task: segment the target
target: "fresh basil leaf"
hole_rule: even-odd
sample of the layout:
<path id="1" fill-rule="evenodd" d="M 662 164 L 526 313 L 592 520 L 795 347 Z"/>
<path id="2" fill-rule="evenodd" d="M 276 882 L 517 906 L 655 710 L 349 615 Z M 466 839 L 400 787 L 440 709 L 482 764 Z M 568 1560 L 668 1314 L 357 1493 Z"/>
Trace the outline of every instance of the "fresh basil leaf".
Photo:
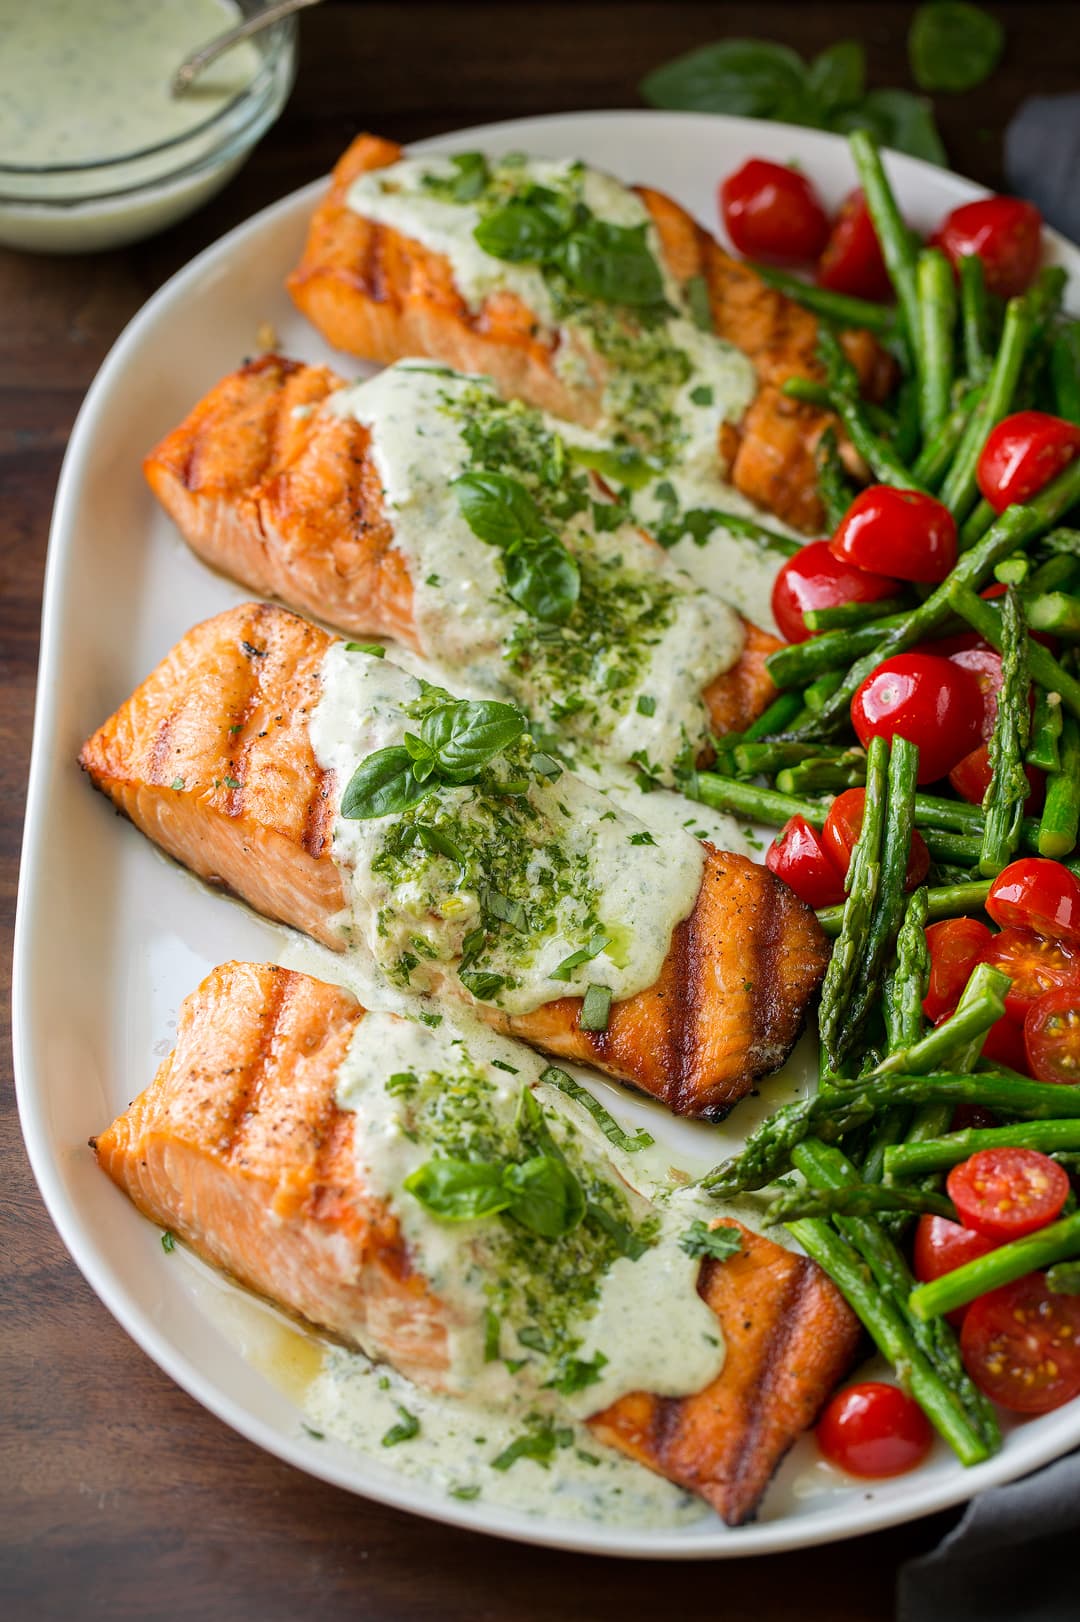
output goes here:
<path id="1" fill-rule="evenodd" d="M 458 171 L 452 187 L 452 196 L 454 201 L 461 203 L 472 201 L 482 194 L 487 184 L 489 175 L 487 158 L 481 152 L 467 152 L 452 156 L 451 161 Z"/>
<path id="2" fill-rule="evenodd" d="M 511 201 L 482 219 L 473 231 L 474 239 L 483 251 L 500 260 L 515 263 L 536 263 L 546 259 L 561 239 L 563 232 L 548 210 L 523 201 Z"/>
<path id="3" fill-rule="evenodd" d="M 405 1408 L 399 1404 L 397 1410 L 399 1417 L 399 1422 L 390 1428 L 381 1439 L 381 1445 L 385 1447 L 392 1447 L 413 1438 L 420 1432 L 420 1423 L 418 1418 Z"/>
<path id="4" fill-rule="evenodd" d="M 531 1350 L 546 1353 L 548 1349 L 547 1342 L 541 1330 L 536 1325 L 526 1325 L 517 1332 L 518 1342 Z"/>
<path id="5" fill-rule="evenodd" d="M 857 129 L 867 129 L 879 144 L 940 166 L 946 163 L 945 150 L 937 129 L 931 104 L 924 98 L 903 90 L 880 89 L 870 91 L 857 106 L 840 113 L 832 122 L 832 127 L 845 133 Z"/>
<path id="6" fill-rule="evenodd" d="M 645 1254 L 650 1247 L 649 1243 L 641 1239 L 629 1226 L 613 1215 L 603 1206 L 594 1201 L 589 1201 L 587 1208 L 587 1220 L 595 1226 L 600 1228 L 612 1239 L 621 1254 L 635 1261 Z"/>
<path id="7" fill-rule="evenodd" d="M 508 1214 L 530 1231 L 552 1241 L 572 1232 L 582 1221 L 586 1208 L 585 1196 L 580 1183 L 564 1160 L 550 1155 L 537 1155 L 524 1162 L 507 1167 L 502 1181 L 509 1196 Z"/>
<path id="8" fill-rule="evenodd" d="M 611 483 L 635 490 L 643 488 L 654 474 L 655 469 L 638 450 L 630 447 L 617 447 L 598 449 L 572 444 L 569 448 L 570 459 L 576 464 L 598 473 L 602 478 Z"/>
<path id="9" fill-rule="evenodd" d="M 490 1001 L 505 984 L 505 976 L 491 972 L 475 970 L 460 970 L 458 976 L 460 982 L 478 1001 Z"/>
<path id="10" fill-rule="evenodd" d="M 583 1086 L 566 1072 L 554 1066 L 548 1066 L 540 1077 L 541 1082 L 552 1086 L 573 1099 L 590 1115 L 608 1140 L 625 1152 L 633 1153 L 651 1146 L 655 1140 L 646 1130 L 640 1129 L 631 1134 L 624 1130 L 597 1099 Z"/>
<path id="11" fill-rule="evenodd" d="M 570 981 L 574 970 L 598 956 L 614 939 L 601 931 L 593 936 L 586 946 L 578 949 L 562 960 L 551 972 L 549 978 L 559 981 Z"/>
<path id="12" fill-rule="evenodd" d="M 656 698 L 650 695 L 643 694 L 638 697 L 636 704 L 637 713 L 647 717 L 651 717 L 655 715 L 656 707 Z"/>
<path id="13" fill-rule="evenodd" d="M 519 901 L 510 899 L 497 891 L 483 888 L 480 893 L 481 908 L 486 915 L 509 925 L 520 932 L 527 932 L 529 925 L 528 916 L 525 906 Z"/>
<path id="14" fill-rule="evenodd" d="M 524 538 L 537 538 L 543 534 L 543 524 L 536 504 L 525 486 L 511 476 L 490 472 L 466 472 L 451 482 L 462 515 L 474 534 L 486 543 L 506 548 Z"/>
<path id="15" fill-rule="evenodd" d="M 366 820 L 402 812 L 426 797 L 431 788 L 415 776 L 413 760 L 405 746 L 392 746 L 375 752 L 358 765 L 349 782 L 342 797 L 340 815 L 347 820 Z"/>
<path id="16" fill-rule="evenodd" d="M 862 45 L 855 40 L 840 41 L 820 53 L 808 66 L 806 84 L 817 111 L 825 120 L 842 108 L 850 107 L 862 97 L 865 87 L 865 53 Z"/>
<path id="17" fill-rule="evenodd" d="M 513 706 L 493 701 L 459 700 L 433 710 L 422 722 L 422 737 L 433 753 L 439 774 L 448 783 L 464 783 L 497 754 L 512 745 L 526 729 L 526 718 Z"/>
<path id="18" fill-rule="evenodd" d="M 787 47 L 769 42 L 746 39 L 729 39 L 696 49 L 651 72 L 639 86 L 644 99 L 654 106 L 691 111 L 724 113 L 763 118 L 784 118 L 798 122 L 791 114 L 804 108 L 806 93 L 806 69 L 800 57 Z"/>
<path id="19" fill-rule="evenodd" d="M 556 781 L 562 774 L 563 768 L 557 760 L 542 751 L 533 753 L 529 763 L 533 773 L 550 781 Z"/>
<path id="20" fill-rule="evenodd" d="M 346 642 L 346 652 L 360 652 L 372 657 L 385 658 L 385 646 L 376 643 L 352 642 Z"/>
<path id="21" fill-rule="evenodd" d="M 663 300 L 663 279 L 658 265 L 647 244 L 645 227 L 622 227 L 595 218 L 563 240 L 555 254 L 555 261 L 575 291 L 605 302 L 635 306 L 650 306 Z"/>
<path id="22" fill-rule="evenodd" d="M 689 398 L 693 404 L 702 407 L 712 406 L 714 402 L 714 391 L 710 385 L 699 385 L 690 391 Z"/>
<path id="23" fill-rule="evenodd" d="M 467 859 L 458 845 L 440 828 L 429 824 L 417 823 L 415 827 L 416 836 L 423 848 L 430 853 L 443 856 L 454 863 L 463 871 L 467 866 Z"/>
<path id="24" fill-rule="evenodd" d="M 578 1022 L 578 1029 L 597 1032 L 606 1031 L 609 1022 L 612 999 L 611 989 L 594 983 L 588 986 L 583 1000 Z"/>
<path id="25" fill-rule="evenodd" d="M 580 573 L 577 565 L 564 546 L 552 539 L 515 548 L 507 553 L 505 568 L 506 589 L 511 599 L 537 619 L 563 624 L 573 611 L 580 593 Z"/>
<path id="26" fill-rule="evenodd" d="M 925 91 L 963 92 L 975 88 L 990 75 L 1000 60 L 1005 45 L 1005 31 L 998 20 L 980 7 L 961 0 L 936 0 L 931 4 L 920 5 L 915 14 L 908 34 L 908 53 L 915 82 Z"/>
<path id="27" fill-rule="evenodd" d="M 503 1186 L 503 1168 L 498 1164 L 468 1161 L 452 1158 L 432 1158 L 405 1178 L 403 1185 L 433 1215 L 443 1221 L 464 1221 L 490 1217 L 507 1208 L 515 1196 Z"/>
<path id="28" fill-rule="evenodd" d="M 710 296 L 707 282 L 704 276 L 696 275 L 687 279 L 683 286 L 683 290 L 692 320 L 699 329 L 709 332 L 714 330 Z"/>
<path id="29" fill-rule="evenodd" d="M 546 1469 L 557 1446 L 557 1439 L 555 1429 L 548 1424 L 539 1429 L 524 1434 L 513 1441 L 492 1460 L 492 1468 L 501 1471 L 506 1471 L 521 1458 L 530 1458 Z"/>
<path id="30" fill-rule="evenodd" d="M 592 1360 L 583 1360 L 565 1353 L 559 1360 L 554 1378 L 547 1383 L 548 1387 L 557 1391 L 563 1395 L 569 1396 L 597 1382 L 601 1376 L 601 1371 L 607 1364 L 608 1360 L 602 1352 L 598 1352 Z"/>
<path id="31" fill-rule="evenodd" d="M 680 1237 L 679 1244 L 684 1253 L 693 1258 L 708 1257 L 721 1261 L 728 1259 L 742 1250 L 742 1240 L 738 1229 L 727 1225 L 712 1228 L 701 1219 L 695 1219 L 690 1226 Z"/>

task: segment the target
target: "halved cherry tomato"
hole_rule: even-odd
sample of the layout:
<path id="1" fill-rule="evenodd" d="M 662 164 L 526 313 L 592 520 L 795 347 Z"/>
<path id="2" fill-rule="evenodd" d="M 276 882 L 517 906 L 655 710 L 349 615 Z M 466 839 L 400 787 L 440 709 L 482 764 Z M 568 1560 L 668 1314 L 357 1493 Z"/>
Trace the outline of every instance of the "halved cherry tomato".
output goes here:
<path id="1" fill-rule="evenodd" d="M 862 189 L 856 189 L 844 201 L 833 223 L 830 236 L 818 265 L 816 277 L 818 284 L 831 290 L 874 301 L 886 301 L 892 298 L 892 287 Z"/>
<path id="2" fill-rule="evenodd" d="M 880 570 L 905 581 L 937 583 L 944 579 L 955 565 L 957 554 L 957 529 L 952 513 L 932 496 L 887 485 L 873 485 L 863 490 L 853 501 L 828 545 L 835 557 L 864 569 Z"/>
<path id="3" fill-rule="evenodd" d="M 868 1478 L 897 1476 L 917 1466 L 926 1456 L 934 1439 L 931 1427 L 918 1404 L 899 1388 L 880 1382 L 863 1382 L 838 1391 L 825 1407 L 816 1430 L 819 1447 L 829 1461 L 850 1474 Z"/>
<path id="4" fill-rule="evenodd" d="M 1022 1023 L 1030 1006 L 1048 992 L 1063 986 L 1080 985 L 1080 950 L 1064 942 L 1045 938 L 1025 929 L 1003 929 L 992 938 L 981 959 L 1010 977 L 1012 983 L 1004 999 L 1007 1013 L 1015 1022 Z"/>
<path id="5" fill-rule="evenodd" d="M 826 817 L 822 833 L 822 843 L 826 852 L 842 876 L 846 877 L 853 849 L 861 831 L 865 807 L 866 791 L 861 787 L 844 791 L 835 798 Z M 912 890 L 922 883 L 929 870 L 929 852 L 921 835 L 914 829 L 912 836 L 904 889 Z"/>
<path id="6" fill-rule="evenodd" d="M 801 264 L 818 259 L 830 234 L 827 215 L 810 181 L 798 171 L 763 159 L 751 159 L 721 183 L 719 196 L 721 213 L 729 236 L 736 249 L 744 255 L 769 262 Z"/>
<path id="7" fill-rule="evenodd" d="M 817 541 L 806 545 L 784 563 L 777 575 L 772 592 L 772 611 L 780 632 L 790 642 L 800 642 L 811 635 L 803 617 L 806 610 L 831 607 L 852 602 L 868 603 L 894 596 L 899 588 L 896 580 L 876 574 L 837 559 L 826 541 Z"/>
<path id="8" fill-rule="evenodd" d="M 1005 418 L 992 429 L 981 452 L 977 468 L 977 480 L 981 493 L 997 512 L 1003 512 L 1010 504 L 1026 502 L 1067 467 L 1080 453 L 1080 427 L 1061 418 L 1035 410 L 1026 410 Z"/>
<path id="9" fill-rule="evenodd" d="M 973 969 L 992 940 L 991 931 L 977 919 L 960 917 L 931 924 L 926 930 L 926 939 L 930 955 L 930 968 L 927 991 L 923 1004 L 925 1015 L 934 1023 L 953 1011 Z"/>
<path id="10" fill-rule="evenodd" d="M 1008 865 L 993 881 L 984 907 L 989 916 L 1002 927 L 1023 928 L 1044 936 L 1080 944 L 1080 882 L 1062 863 L 1043 857 L 1024 857 Z"/>
<path id="11" fill-rule="evenodd" d="M 987 288 L 1002 297 L 1010 297 L 1023 292 L 1034 278 L 1040 257 L 1042 220 L 1038 209 L 1028 201 L 1004 196 L 995 196 L 961 206 L 950 213 L 930 239 L 931 245 L 940 247 L 955 266 L 962 255 L 975 254 L 983 260 Z"/>
<path id="12" fill-rule="evenodd" d="M 992 1025 L 987 1033 L 980 1051 L 980 1057 L 1023 1074 L 1030 1073 L 1024 1039 L 1023 1026 L 1006 1014 Z"/>
<path id="13" fill-rule="evenodd" d="M 1001 1406 L 1023 1414 L 1047 1413 L 1080 1394 L 1080 1297 L 1049 1292 L 1043 1272 L 1035 1272 L 976 1299 L 968 1309 L 961 1334 L 961 1353 L 967 1370 L 980 1389 Z"/>
<path id="14" fill-rule="evenodd" d="M 919 1219 L 915 1235 L 913 1251 L 913 1270 L 919 1282 L 927 1282 L 942 1276 L 969 1262 L 987 1254 L 998 1246 L 996 1241 L 941 1216 L 923 1215 Z M 948 1315 L 949 1321 L 956 1325 L 962 1324 L 967 1308 L 962 1306 Z"/>
<path id="15" fill-rule="evenodd" d="M 935 655 L 911 652 L 883 662 L 861 685 L 851 703 L 852 724 L 864 747 L 874 735 L 890 739 L 899 735 L 918 745 L 920 752 L 918 781 L 921 785 L 944 777 L 979 741 L 982 722 L 982 701 L 975 678 L 948 660 Z"/>
<path id="16" fill-rule="evenodd" d="M 1052 1222 L 1059 1215 L 1071 1190 L 1068 1175 L 1061 1165 L 1036 1149 L 1004 1147 L 979 1151 L 950 1170 L 945 1186 L 965 1226 L 1001 1243 L 1023 1237 Z"/>
<path id="17" fill-rule="evenodd" d="M 949 783 L 961 797 L 972 804 L 981 805 L 992 777 L 988 744 L 984 742 L 960 761 L 949 773 Z M 1038 768 L 1025 765 L 1024 770 L 1031 789 L 1025 803 L 1025 814 L 1035 815 L 1041 808 L 1045 797 L 1046 775 Z"/>
<path id="18" fill-rule="evenodd" d="M 1033 1073 L 1040 1082 L 1063 1085 L 1080 1085 L 1080 976 L 1076 983 L 1048 992 L 1032 1004 L 1025 1017 L 1023 1031 L 1026 1053 Z"/>
<path id="19" fill-rule="evenodd" d="M 802 900 L 815 909 L 840 903 L 844 897 L 842 877 L 823 847 L 816 831 L 802 816 L 796 815 L 782 828 L 766 852 L 765 865 L 791 888 Z"/>

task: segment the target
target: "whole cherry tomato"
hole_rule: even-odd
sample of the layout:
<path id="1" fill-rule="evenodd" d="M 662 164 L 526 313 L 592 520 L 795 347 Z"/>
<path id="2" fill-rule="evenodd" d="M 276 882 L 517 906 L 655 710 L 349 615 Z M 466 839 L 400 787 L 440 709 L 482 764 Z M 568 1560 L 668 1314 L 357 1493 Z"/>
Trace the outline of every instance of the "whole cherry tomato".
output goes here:
<path id="1" fill-rule="evenodd" d="M 1032 1073 L 1041 1082 L 1070 1086 L 1080 1084 L 1080 976 L 1074 985 L 1062 987 L 1044 994 L 1031 1005 L 1025 1017 L 1023 1031 L 1025 1047 Z"/>
<path id="2" fill-rule="evenodd" d="M 1004 1147 L 979 1151 L 951 1169 L 946 1180 L 946 1188 L 964 1225 L 1000 1243 L 1026 1236 L 1058 1218 L 1070 1192 L 1069 1176 L 1060 1164 L 1038 1150 L 1016 1147 Z"/>
<path id="3" fill-rule="evenodd" d="M 994 1240 L 943 1217 L 923 1214 L 919 1219 L 915 1235 L 912 1261 L 915 1277 L 921 1282 L 929 1282 L 987 1254 L 998 1246 Z M 961 1307 L 948 1314 L 949 1321 L 958 1326 L 966 1314 L 966 1307 Z"/>
<path id="4" fill-rule="evenodd" d="M 911 652 L 883 662 L 861 685 L 851 703 L 852 724 L 864 747 L 873 736 L 902 736 L 920 748 L 918 782 L 923 785 L 943 777 L 979 743 L 982 721 L 982 703 L 978 686 L 970 674 L 940 656 Z"/>
<path id="5" fill-rule="evenodd" d="M 947 216 L 930 240 L 931 245 L 941 247 L 954 266 L 963 255 L 975 254 L 982 259 L 988 290 L 1005 298 L 1024 292 L 1033 279 L 1040 260 L 1042 216 L 1034 205 L 1017 198 L 995 196 L 960 206 Z"/>
<path id="6" fill-rule="evenodd" d="M 869 603 L 894 596 L 899 588 L 895 580 L 839 560 L 833 555 L 828 542 L 824 540 L 808 543 L 784 563 L 777 574 L 772 593 L 772 610 L 779 630 L 788 642 L 800 642 L 813 634 L 807 627 L 803 616 L 806 610 L 832 607 L 851 602 Z"/>
<path id="7" fill-rule="evenodd" d="M 804 175 L 794 169 L 762 159 L 751 159 L 723 181 L 720 187 L 720 207 L 726 229 L 735 248 L 745 256 L 769 262 L 799 264 L 816 260 L 825 246 L 830 231 L 826 213 L 812 185 Z"/>
<path id="8" fill-rule="evenodd" d="M 950 784 L 962 798 L 972 804 L 981 805 L 992 776 L 988 744 L 984 742 L 960 761 L 948 774 Z M 1025 813 L 1031 815 L 1040 810 L 1045 796 L 1046 775 L 1038 768 L 1025 765 L 1024 770 L 1031 790 L 1025 802 Z"/>
<path id="9" fill-rule="evenodd" d="M 1030 1006 L 1048 992 L 1064 986 L 1076 986 L 1080 996 L 1080 949 L 1063 941 L 1048 939 L 1024 929 L 1006 928 L 992 938 L 981 959 L 1010 977 L 1012 983 L 1004 999 L 1007 1013 L 1015 1021 L 1022 1023 Z"/>
<path id="10" fill-rule="evenodd" d="M 928 1019 L 935 1023 L 954 1010 L 972 972 L 993 938 L 987 926 L 972 918 L 960 917 L 931 924 L 926 930 L 926 940 L 930 955 L 930 969 L 926 996 L 923 1001 L 923 1009 Z"/>
<path id="11" fill-rule="evenodd" d="M 1018 928 L 1080 946 L 1080 882 L 1062 863 L 1044 857 L 1023 857 L 1006 866 L 992 882 L 984 908 L 994 921 L 1004 928 Z"/>
<path id="12" fill-rule="evenodd" d="M 802 816 L 796 815 L 782 828 L 766 852 L 765 865 L 782 880 L 808 905 L 815 909 L 840 903 L 844 897 L 842 877 L 824 849 L 816 831 Z"/>
<path id="13" fill-rule="evenodd" d="M 897 1387 L 880 1382 L 863 1382 L 838 1391 L 825 1407 L 816 1430 L 819 1447 L 829 1461 L 850 1474 L 868 1478 L 897 1476 L 917 1466 L 926 1457 L 932 1443 L 932 1430 L 918 1403 Z"/>
<path id="14" fill-rule="evenodd" d="M 831 290 L 873 301 L 887 301 L 893 297 L 892 288 L 879 243 L 862 190 L 858 188 L 846 198 L 835 218 L 829 238 L 819 262 L 816 277 L 818 284 Z"/>
<path id="15" fill-rule="evenodd" d="M 1028 1414 L 1047 1413 L 1080 1394 L 1080 1297 L 1050 1293 L 1043 1273 L 1037 1271 L 976 1299 L 968 1308 L 961 1333 L 961 1352 L 965 1366 L 977 1386 L 994 1401 L 1010 1410 Z"/>
<path id="16" fill-rule="evenodd" d="M 979 687 L 983 705 L 982 737 L 985 742 L 993 733 L 997 713 L 999 692 L 1002 684 L 1002 660 L 998 651 L 981 642 L 977 645 L 959 648 L 946 654 L 950 660 L 971 674 Z"/>
<path id="17" fill-rule="evenodd" d="M 829 543 L 833 556 L 862 568 L 886 571 L 895 578 L 915 582 L 941 582 L 954 567 L 957 555 L 957 529 L 952 513 L 932 496 L 887 485 L 873 485 L 864 490 L 855 498 Z"/>
<path id="18" fill-rule="evenodd" d="M 977 465 L 977 481 L 982 494 L 996 512 L 1003 512 L 1010 504 L 1027 502 L 1067 467 L 1080 453 L 1080 427 L 1061 418 L 1036 410 L 1026 410 L 1007 417 L 993 428 L 986 440 Z"/>
<path id="19" fill-rule="evenodd" d="M 844 791 L 835 798 L 826 817 L 822 833 L 822 843 L 826 852 L 841 875 L 846 877 L 853 849 L 861 831 L 865 807 L 866 791 L 862 788 L 853 788 Z M 917 830 L 913 829 L 904 888 L 912 890 L 922 883 L 929 870 L 929 852 L 922 837 Z"/>

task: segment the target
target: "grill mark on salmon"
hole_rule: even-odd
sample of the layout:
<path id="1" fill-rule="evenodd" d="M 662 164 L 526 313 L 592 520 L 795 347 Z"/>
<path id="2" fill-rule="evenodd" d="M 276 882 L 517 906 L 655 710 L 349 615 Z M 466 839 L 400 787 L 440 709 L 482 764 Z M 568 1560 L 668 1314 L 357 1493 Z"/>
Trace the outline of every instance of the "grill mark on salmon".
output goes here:
<path id="1" fill-rule="evenodd" d="M 90 1144 L 102 1168 L 148 1219 L 180 1236 L 196 1253 L 243 1285 L 341 1342 L 390 1363 L 421 1386 L 437 1392 L 447 1388 L 449 1310 L 426 1283 L 421 1258 L 410 1255 L 393 1212 L 362 1185 L 354 1148 L 364 1120 L 335 1104 L 337 1073 L 365 1013 L 348 991 L 270 964 L 229 963 L 214 970 L 180 1007 L 175 1048 L 147 1090 Z M 726 1263 L 704 1260 L 697 1289 L 716 1315 L 728 1346 L 723 1370 L 701 1393 L 682 1399 L 631 1392 L 588 1421 L 598 1438 L 703 1498 L 732 1526 L 751 1517 L 779 1461 L 850 1364 L 859 1338 L 858 1323 L 830 1281 L 809 1261 L 735 1223 L 743 1249 Z"/>
<path id="2" fill-rule="evenodd" d="M 224 378 L 144 460 L 144 471 L 153 491 L 198 556 L 255 591 L 271 594 L 299 611 L 312 613 L 352 635 L 395 638 L 422 654 L 413 621 L 412 582 L 384 506 L 381 481 L 372 461 L 370 430 L 353 420 L 318 414 L 294 420 L 295 405 L 317 406 L 344 384 L 330 371 L 268 354 Z M 781 643 L 769 633 L 743 620 L 744 644 L 738 661 L 709 684 L 704 695 L 716 734 L 743 730 L 777 695 L 764 661 Z"/>
<path id="3" fill-rule="evenodd" d="M 319 694 L 319 668 L 332 637 L 282 608 L 250 604 L 229 610 L 189 632 L 134 694 L 84 745 L 79 759 L 93 782 L 144 833 L 199 876 L 223 884 L 264 915 L 302 930 L 336 951 L 344 946 L 334 921 L 346 904 L 341 877 L 332 860 L 328 803 L 319 844 L 310 810 L 321 784 L 307 729 L 307 717 Z M 684 1113 L 718 1119 L 762 1077 L 780 1066 L 796 1040 L 827 961 L 827 942 L 812 911 L 764 867 L 704 843 L 705 872 L 692 919 L 679 925 L 656 985 L 613 1005 L 606 1033 L 580 1030 L 581 997 L 568 996 L 513 1018 L 485 1004 L 478 1011 L 494 1025 L 549 1053 L 595 1065 Z M 241 792 L 227 789 L 228 717 L 250 695 L 253 733 Z M 778 994 L 762 1012 L 745 968 L 766 952 Z M 154 766 L 154 744 L 164 717 L 171 718 L 172 743 L 164 772 Z M 264 644 L 262 657 L 251 657 L 252 637 Z M 178 777 L 186 786 L 178 793 L 169 786 Z"/>
<path id="4" fill-rule="evenodd" d="M 555 373 L 555 345 L 538 333 L 535 318 L 514 294 L 503 291 L 489 297 L 475 314 L 456 290 L 449 261 L 389 227 L 365 220 L 348 208 L 347 193 L 357 176 L 393 164 L 404 155 L 399 145 L 370 135 L 357 136 L 336 165 L 326 197 L 315 210 L 303 256 L 286 283 L 295 304 L 336 349 L 386 364 L 418 353 L 494 377 L 500 391 L 592 427 L 600 416 L 602 385 L 571 388 Z M 738 447 L 730 464 L 731 481 L 744 494 L 806 533 L 820 533 L 822 517 L 813 450 L 832 415 L 788 401 L 779 388 L 790 376 L 820 378 L 814 316 L 763 282 L 749 266 L 733 258 L 675 201 L 652 188 L 637 188 L 657 230 L 664 259 L 677 279 L 704 276 L 716 331 L 753 361 L 762 388 L 738 428 Z M 869 398 L 882 398 L 895 378 L 894 364 L 869 332 L 847 331 L 841 338 Z M 365 265 L 374 239 L 385 245 L 388 272 L 381 300 L 366 291 L 357 267 Z M 717 453 L 730 451 L 731 435 L 723 431 Z M 850 446 L 844 443 L 847 458 L 857 464 Z"/>

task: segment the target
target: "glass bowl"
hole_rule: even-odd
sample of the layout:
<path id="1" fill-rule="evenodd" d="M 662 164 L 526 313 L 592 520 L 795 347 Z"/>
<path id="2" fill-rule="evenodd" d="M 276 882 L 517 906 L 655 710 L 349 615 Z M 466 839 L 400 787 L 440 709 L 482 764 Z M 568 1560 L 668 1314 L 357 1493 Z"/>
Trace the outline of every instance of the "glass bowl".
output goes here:
<path id="1" fill-rule="evenodd" d="M 251 41 L 259 56 L 259 68 L 243 90 L 209 117 L 171 139 L 106 159 L 59 165 L 22 165 L 0 162 L 0 244 L 35 252 L 74 253 L 98 251 L 150 236 L 193 212 L 228 182 L 284 108 L 296 76 L 296 17 L 289 17 L 255 35 Z M 239 0 L 238 9 L 244 16 L 259 8 L 260 0 Z"/>

